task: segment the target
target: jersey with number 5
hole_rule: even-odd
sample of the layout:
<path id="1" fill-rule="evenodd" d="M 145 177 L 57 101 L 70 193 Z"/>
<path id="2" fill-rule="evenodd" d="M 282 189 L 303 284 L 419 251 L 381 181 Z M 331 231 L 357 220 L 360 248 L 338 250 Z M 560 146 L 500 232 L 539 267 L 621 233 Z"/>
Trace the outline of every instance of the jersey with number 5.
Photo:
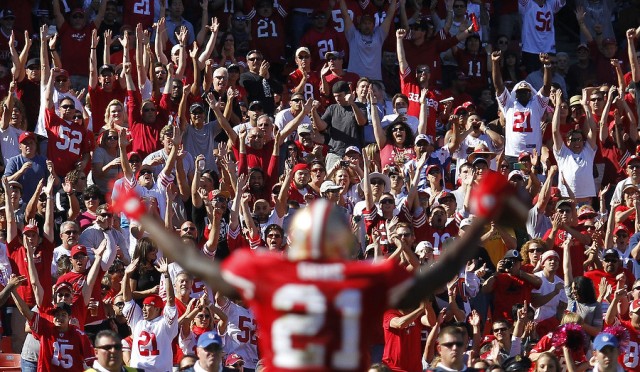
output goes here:
<path id="1" fill-rule="evenodd" d="M 228 317 L 228 327 L 225 336 L 224 351 L 227 355 L 233 353 L 237 354 L 243 358 L 245 368 L 254 369 L 258 361 L 257 338 L 256 322 L 253 313 L 249 310 L 229 300 L 221 309 Z"/>
<path id="2" fill-rule="evenodd" d="M 45 109 L 45 126 L 49 140 L 47 151 L 47 158 L 53 162 L 56 174 L 63 177 L 70 171 L 75 169 L 76 165 L 82 158 L 82 154 L 88 154 L 92 149 L 93 138 L 83 126 L 70 123 L 64 120 L 57 115 L 53 109 Z"/>
<path id="3" fill-rule="evenodd" d="M 519 11 L 523 18 L 522 33 L 522 51 L 535 54 L 544 53 L 556 53 L 555 42 L 554 15 L 565 5 L 566 0 L 546 0 L 541 7 L 533 0 L 519 0 Z"/>
<path id="4" fill-rule="evenodd" d="M 269 369 L 275 371 L 367 371 L 368 342 L 385 309 L 402 295 L 413 280 L 411 274 L 390 260 L 376 265 L 365 262 L 337 261 L 290 261 L 285 257 L 267 252 L 240 250 L 231 255 L 222 265 L 222 274 L 225 280 L 235 286 L 247 301 L 254 312 L 260 333 L 259 345 Z"/>
<path id="5" fill-rule="evenodd" d="M 52 371 L 80 371 L 84 370 L 83 366 L 86 360 L 95 357 L 94 351 L 90 341 L 86 334 L 71 324 L 66 332 L 62 332 L 56 329 L 52 322 L 48 320 L 36 313 L 30 324 L 33 336 L 40 341 L 40 351 L 37 368 L 37 372 Z"/>
<path id="6" fill-rule="evenodd" d="M 497 97 L 499 106 L 505 117 L 505 140 L 505 155 L 518 157 L 521 152 L 526 151 L 531 153 L 534 148 L 539 152 L 541 151 L 542 139 L 541 121 L 546 109 L 548 105 L 549 98 L 544 96 L 539 92 L 532 95 L 531 99 L 526 106 L 521 105 L 516 99 L 515 92 L 509 92 L 506 88 L 501 95 Z"/>
<path id="7" fill-rule="evenodd" d="M 173 354 L 171 341 L 178 335 L 178 318 L 176 306 L 165 305 L 161 315 L 150 321 L 143 318 L 142 309 L 132 300 L 125 303 L 123 313 L 132 331 L 133 342 L 131 348 L 131 356 L 130 367 L 141 368 L 148 372 L 164 372 L 170 370 L 173 364 Z"/>

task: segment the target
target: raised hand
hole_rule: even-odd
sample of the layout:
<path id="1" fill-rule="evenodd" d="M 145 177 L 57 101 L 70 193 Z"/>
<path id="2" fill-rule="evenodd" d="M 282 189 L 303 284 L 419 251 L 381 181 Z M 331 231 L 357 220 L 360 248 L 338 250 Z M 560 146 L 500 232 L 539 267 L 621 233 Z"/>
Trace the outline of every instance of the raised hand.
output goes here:
<path id="1" fill-rule="evenodd" d="M 168 263 L 167 259 L 163 257 L 164 258 L 159 259 L 157 264 L 155 266 L 157 271 L 163 274 L 167 274 L 168 272 Z"/>
<path id="2" fill-rule="evenodd" d="M 498 50 L 491 53 L 491 60 L 494 62 L 500 62 L 502 55 L 501 57 L 501 52 L 502 51 Z"/>
<path id="3" fill-rule="evenodd" d="M 396 30 L 396 38 L 399 39 L 404 39 L 407 35 L 407 31 L 404 29 L 401 28 Z"/>
<path id="4" fill-rule="evenodd" d="M 131 274 L 137 270 L 139 263 L 139 258 L 135 258 L 137 259 L 132 260 L 130 264 L 125 268 L 125 274 Z"/>

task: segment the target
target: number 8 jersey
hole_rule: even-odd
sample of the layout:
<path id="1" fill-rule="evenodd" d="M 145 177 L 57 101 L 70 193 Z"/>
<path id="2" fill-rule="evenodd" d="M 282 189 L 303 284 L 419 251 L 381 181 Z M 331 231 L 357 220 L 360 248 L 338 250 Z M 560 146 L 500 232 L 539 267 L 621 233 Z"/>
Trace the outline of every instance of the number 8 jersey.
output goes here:
<path id="1" fill-rule="evenodd" d="M 368 348 L 372 332 L 379 324 L 383 311 L 413 282 L 412 275 L 394 262 L 386 261 L 381 264 L 345 261 L 290 261 L 286 257 L 265 252 L 242 250 L 236 252 L 223 263 L 222 272 L 224 279 L 239 290 L 255 314 L 259 335 L 258 342 L 269 369 L 276 371 L 366 371 L 368 367 Z"/>
<path id="2" fill-rule="evenodd" d="M 542 145 L 542 140 L 541 121 L 546 109 L 548 105 L 549 98 L 542 95 L 540 90 L 537 93 L 529 83 L 522 81 L 517 83 L 510 93 L 506 88 L 501 95 L 497 96 L 499 106 L 505 118 L 505 154 L 508 156 L 518 157 L 521 152 L 526 151 L 531 152 L 535 148 L 539 153 Z M 522 84 L 526 84 L 532 92 L 530 101 L 525 107 L 517 101 L 515 92 L 517 88 L 521 88 Z"/>

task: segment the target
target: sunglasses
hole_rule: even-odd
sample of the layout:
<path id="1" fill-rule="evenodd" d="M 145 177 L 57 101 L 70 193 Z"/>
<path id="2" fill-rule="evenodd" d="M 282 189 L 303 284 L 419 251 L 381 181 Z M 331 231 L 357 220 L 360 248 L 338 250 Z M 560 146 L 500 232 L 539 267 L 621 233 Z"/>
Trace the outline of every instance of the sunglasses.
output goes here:
<path id="1" fill-rule="evenodd" d="M 399 132 L 404 131 L 404 127 L 395 127 L 391 129 L 393 130 L 391 131 L 395 132 Z"/>
<path id="2" fill-rule="evenodd" d="M 124 302 L 116 302 L 118 303 L 114 303 L 114 305 L 120 308 L 122 308 L 126 305 L 125 304 Z"/>
<path id="3" fill-rule="evenodd" d="M 298 56 L 297 58 L 302 60 L 305 59 L 310 59 L 310 56 L 308 55 L 304 55 L 302 56 Z"/>
<path id="4" fill-rule="evenodd" d="M 373 185 L 383 185 L 386 183 L 383 180 L 379 179 L 374 179 L 369 182 Z"/>
<path id="5" fill-rule="evenodd" d="M 75 120 L 82 120 L 83 118 L 83 116 L 81 115 L 74 115 L 73 118 Z M 107 139 L 112 139 L 109 137 L 107 137 Z M 117 138 L 118 137 L 114 138 L 117 139 Z"/>
<path id="6" fill-rule="evenodd" d="M 509 329 L 507 328 L 496 328 L 498 329 L 493 329 L 492 332 L 495 333 L 500 333 L 505 332 Z"/>
<path id="7" fill-rule="evenodd" d="M 571 209 L 560 209 L 559 208 L 558 213 L 565 214 L 569 214 L 571 213 Z"/>
<path id="8" fill-rule="evenodd" d="M 413 234 L 409 233 L 397 233 L 396 235 L 399 237 L 403 238 L 404 237 L 409 237 Z"/>
<path id="9" fill-rule="evenodd" d="M 122 345 L 120 344 L 112 344 L 108 345 L 94 346 L 94 348 L 109 351 L 121 351 L 122 349 Z"/>
<path id="10" fill-rule="evenodd" d="M 296 99 L 292 99 L 289 101 L 296 102 L 301 102 L 304 100 L 300 98 L 294 98 Z"/>
<path id="11" fill-rule="evenodd" d="M 196 317 L 196 318 L 201 319 L 209 319 L 211 316 L 208 314 L 198 314 Z"/>
<path id="12" fill-rule="evenodd" d="M 640 168 L 640 165 L 635 164 L 631 164 L 627 166 L 629 167 L 627 168 L 634 170 Z"/>
<path id="13" fill-rule="evenodd" d="M 86 196 L 84 199 L 85 200 L 97 200 L 101 199 L 98 197 L 100 196 L 94 195 L 90 196 Z"/>
<path id="14" fill-rule="evenodd" d="M 107 140 L 111 140 L 113 141 L 118 140 L 118 137 L 116 136 L 107 136 L 106 138 Z M 82 118 L 81 116 L 80 118 Z"/>
<path id="15" fill-rule="evenodd" d="M 599 98 L 599 97 L 597 98 L 590 98 L 591 103 L 592 102 L 603 101 L 603 98 Z"/>
<path id="16" fill-rule="evenodd" d="M 188 226 L 183 228 L 182 227 L 182 231 L 186 232 L 188 231 L 192 231 L 196 230 L 196 227 L 192 226 Z"/>
<path id="17" fill-rule="evenodd" d="M 262 58 L 260 57 L 250 57 L 252 58 L 248 58 L 247 60 L 253 62 L 258 61 L 262 61 Z"/>
<path id="18" fill-rule="evenodd" d="M 545 252 L 545 249 L 541 248 L 537 248 L 533 249 L 529 249 L 528 252 L 531 253 L 541 253 Z"/>
<path id="19" fill-rule="evenodd" d="M 388 199 L 384 199 L 380 200 L 380 204 L 394 204 L 395 202 L 395 200 L 387 198 Z"/>
<path id="20" fill-rule="evenodd" d="M 427 68 L 421 68 L 417 70 L 418 75 L 419 74 L 423 74 L 430 73 L 430 70 Z"/>
<path id="21" fill-rule="evenodd" d="M 463 347 L 464 343 L 460 341 L 456 341 L 458 342 L 450 342 L 440 343 L 441 346 L 451 349 L 455 346 L 461 348 L 459 347 Z"/>
<path id="22" fill-rule="evenodd" d="M 148 174 L 152 174 L 153 172 L 151 170 L 147 169 L 143 170 L 141 170 L 139 174 L 141 176 Z"/>
<path id="23" fill-rule="evenodd" d="M 60 105 L 60 108 L 67 110 L 74 108 L 75 108 L 75 105 L 71 105 L 67 104 L 68 105 Z"/>
<path id="24" fill-rule="evenodd" d="M 437 175 L 441 174 L 441 171 L 439 169 L 435 169 L 430 171 L 427 173 L 430 175 Z"/>

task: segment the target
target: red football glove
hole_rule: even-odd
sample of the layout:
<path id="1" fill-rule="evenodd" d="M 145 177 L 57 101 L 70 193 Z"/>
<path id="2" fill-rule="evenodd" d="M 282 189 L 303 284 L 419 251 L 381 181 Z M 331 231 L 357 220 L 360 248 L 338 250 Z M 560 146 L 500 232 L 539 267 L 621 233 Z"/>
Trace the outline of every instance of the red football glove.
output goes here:
<path id="1" fill-rule="evenodd" d="M 496 217 L 502 210 L 505 199 L 513 194 L 513 188 L 506 177 L 494 171 L 490 171 L 483 177 L 482 181 L 471 190 L 470 203 L 470 212 L 474 215 L 490 219 Z"/>
<path id="2" fill-rule="evenodd" d="M 119 213 L 123 213 L 129 218 L 135 220 L 139 220 L 141 216 L 147 213 L 145 203 L 141 199 L 139 195 L 132 188 L 127 188 L 124 193 L 118 196 L 118 200 L 113 207 L 114 212 Z"/>

